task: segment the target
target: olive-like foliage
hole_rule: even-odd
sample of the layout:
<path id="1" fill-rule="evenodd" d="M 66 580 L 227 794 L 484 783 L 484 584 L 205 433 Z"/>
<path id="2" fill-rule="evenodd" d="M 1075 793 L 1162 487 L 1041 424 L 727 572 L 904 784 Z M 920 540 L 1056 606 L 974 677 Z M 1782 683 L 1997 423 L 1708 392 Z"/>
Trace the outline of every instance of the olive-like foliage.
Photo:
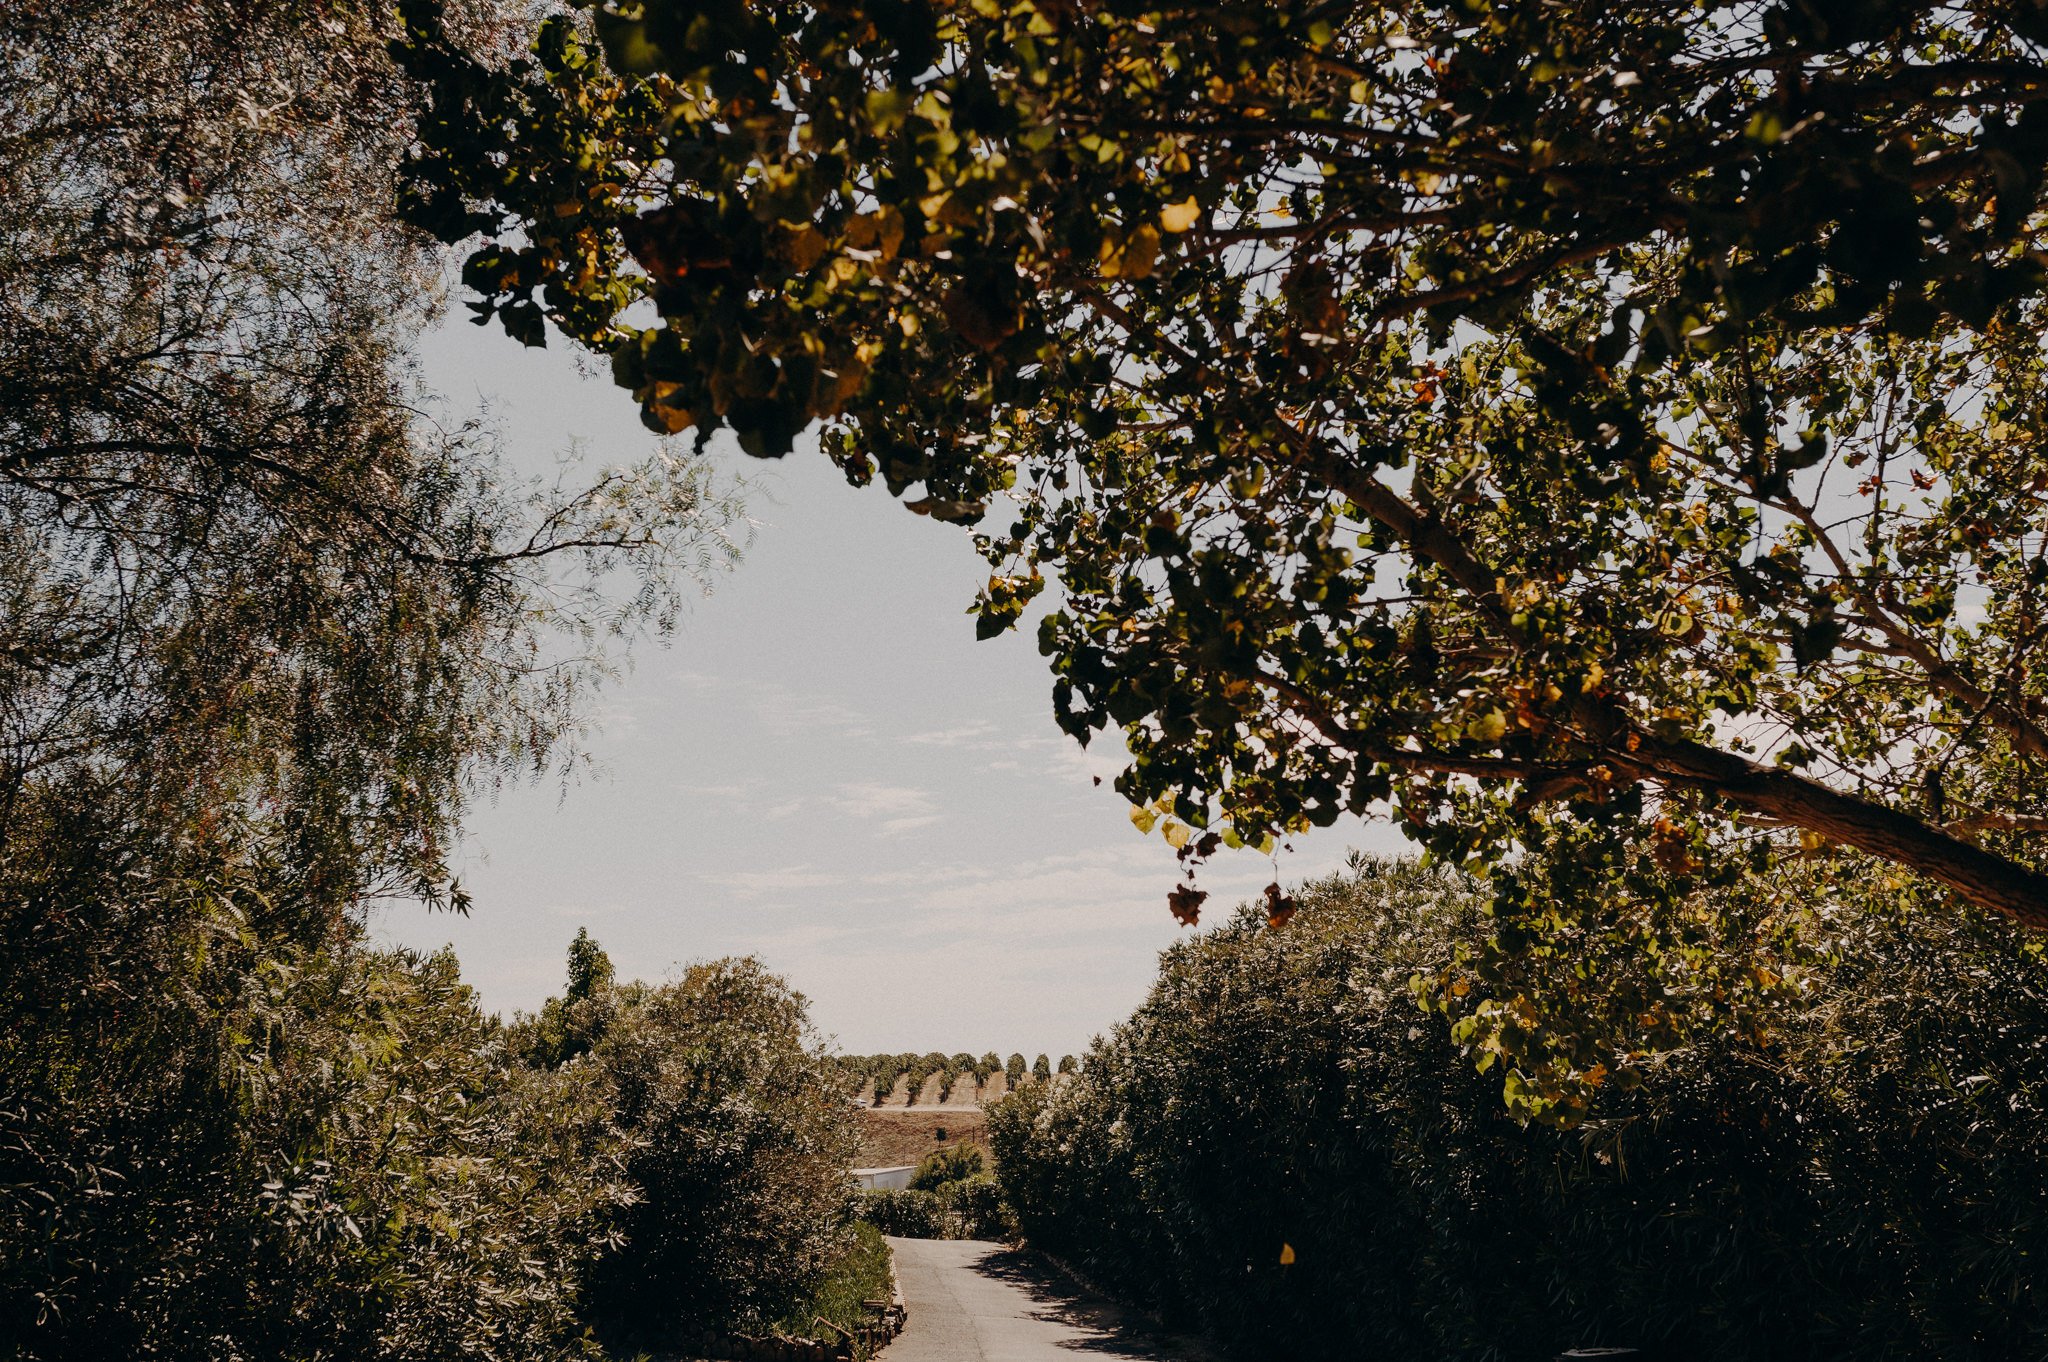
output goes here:
<path id="1" fill-rule="evenodd" d="M 412 0 L 403 61 L 434 94 L 406 185 L 411 216 L 452 243 L 479 236 L 464 273 L 478 313 L 532 344 L 554 331 L 602 352 L 656 430 L 731 430 L 751 454 L 783 455 L 808 427 L 854 483 L 880 482 L 915 512 L 971 526 L 992 573 L 976 607 L 984 635 L 1014 626 L 1055 577 L 1061 588 L 1037 622 L 1059 724 L 1080 742 L 1116 726 L 1131 752 L 1117 789 L 1193 865 L 1226 843 L 1257 844 L 1356 814 L 1387 815 L 1442 857 L 1497 864 L 1495 956 L 1559 937 L 1566 913 L 1642 919 L 1663 951 L 1693 896 L 1797 857 L 1845 853 L 1940 897 L 2048 927 L 2047 396 L 2040 345 L 2047 16 L 2030 0 L 1935 5 L 1824 0 L 1184 4 L 1104 0 L 900 0 L 814 4 L 585 0 L 510 68 L 479 65 L 445 40 L 434 0 Z M 1180 886 L 1170 906 L 1193 922 L 1201 891 Z"/>
<path id="2" fill-rule="evenodd" d="M 1279 932 L 1253 907 L 1165 952 L 1150 997 L 1092 1050 L 1082 1075 L 1061 1085 L 1029 1085 L 990 1110 L 989 1133 L 1000 1185 L 1028 1237 L 1097 1279 L 1253 1357 L 1541 1358 L 1580 1348 L 1627 1347 L 1673 1362 L 1825 1362 L 1844 1357 L 1932 1357 L 2020 1362 L 2048 1349 L 2042 1278 L 2048 975 L 2039 946 L 2003 920 L 1907 912 L 1844 887 L 1813 885 L 1785 940 L 1728 939 L 1712 952 L 1722 961 L 1800 974 L 1754 1027 L 1700 1038 L 1623 1090 L 1608 1081 L 1575 1131 L 1516 1122 L 1484 1077 L 1457 1063 L 1457 1032 L 1413 1009 L 1407 983 L 1485 936 L 1484 886 L 1413 862 L 1358 862 L 1348 873 L 1296 890 L 1301 911 Z"/>

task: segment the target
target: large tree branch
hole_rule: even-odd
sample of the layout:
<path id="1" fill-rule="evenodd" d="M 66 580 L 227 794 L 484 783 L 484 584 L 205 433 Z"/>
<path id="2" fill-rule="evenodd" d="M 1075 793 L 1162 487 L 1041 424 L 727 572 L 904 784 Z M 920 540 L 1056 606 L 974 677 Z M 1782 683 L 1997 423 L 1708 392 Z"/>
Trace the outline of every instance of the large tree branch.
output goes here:
<path id="1" fill-rule="evenodd" d="M 2048 876 L 1973 844 L 1914 815 L 1692 740 L 1660 738 L 1642 728 L 1618 703 L 1584 695 L 1570 704 L 1571 720 L 1599 755 L 1586 765 L 1605 764 L 1660 783 L 1689 788 L 1915 870 L 1951 888 L 1965 899 L 2036 929 L 2048 929 Z M 1522 643 L 1499 599 L 1494 575 L 1453 532 L 1377 479 L 1310 445 L 1330 483 L 1402 540 L 1410 550 L 1445 573 L 1509 639 Z"/>
<path id="2" fill-rule="evenodd" d="M 1636 733 L 1637 749 L 1614 762 L 1649 778 L 1711 794 L 1746 810 L 1787 823 L 1927 875 L 1977 906 L 2006 915 L 2030 929 L 2048 929 L 2048 876 L 1963 839 L 1919 817 L 1696 742 L 1662 740 Z"/>
<path id="3" fill-rule="evenodd" d="M 2048 929 L 2048 876 L 1981 848 L 1915 815 L 1695 741 L 1658 738 L 1612 700 L 1587 695 L 1570 702 L 1570 720 L 1590 749 L 1581 769 L 1604 765 L 1649 781 L 1692 790 L 1910 868 L 1945 885 L 1973 903 L 2037 929 Z M 1368 517 L 1388 529 L 1417 558 L 1442 571 L 1500 636 L 1518 649 L 1530 646 L 1500 598 L 1496 575 L 1442 519 L 1412 502 L 1308 432 L 1292 426 L 1294 462 L 1302 473 L 1343 494 Z M 1524 779 L 1570 775 L 1570 767 L 1392 747 L 1353 733 L 1304 693 L 1269 675 L 1259 676 L 1330 741 L 1395 769 L 1428 769 L 1489 779 Z M 1203 367 L 1120 306 L 1098 294 L 1088 298 L 1098 312 L 1194 368 Z M 1546 779 L 1545 786 L 1564 792 L 1570 780 Z"/>

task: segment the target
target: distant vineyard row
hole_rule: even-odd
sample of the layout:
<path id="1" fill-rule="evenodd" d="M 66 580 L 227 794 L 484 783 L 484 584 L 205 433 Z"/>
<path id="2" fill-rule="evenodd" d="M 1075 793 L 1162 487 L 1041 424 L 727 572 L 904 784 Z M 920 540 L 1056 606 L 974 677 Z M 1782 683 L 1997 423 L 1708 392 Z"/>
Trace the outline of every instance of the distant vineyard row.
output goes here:
<path id="1" fill-rule="evenodd" d="M 837 1063 L 849 1094 L 860 1094 L 871 1081 L 879 1098 L 893 1091 L 898 1078 L 908 1074 L 909 1101 L 914 1104 L 930 1076 L 940 1075 L 939 1102 L 948 1102 L 955 1086 L 964 1078 L 971 1078 L 978 1093 L 993 1074 L 1003 1073 L 1010 1091 L 1031 1080 L 1045 1081 L 1055 1073 L 1078 1073 L 1079 1063 L 1073 1055 L 1062 1056 L 1055 1067 L 1044 1053 L 1028 1064 L 1021 1053 L 1013 1053 L 1004 1062 L 993 1051 L 979 1057 L 964 1053 L 949 1056 L 936 1052 L 925 1054 L 892 1054 L 838 1057 Z"/>

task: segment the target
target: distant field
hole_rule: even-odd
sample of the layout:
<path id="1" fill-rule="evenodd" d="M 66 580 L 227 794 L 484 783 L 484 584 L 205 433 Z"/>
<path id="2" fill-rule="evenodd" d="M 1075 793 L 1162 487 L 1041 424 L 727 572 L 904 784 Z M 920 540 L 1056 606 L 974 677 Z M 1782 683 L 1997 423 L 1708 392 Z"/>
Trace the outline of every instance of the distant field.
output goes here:
<path id="1" fill-rule="evenodd" d="M 914 1109 L 862 1109 L 858 1114 L 862 1142 L 858 1167 L 890 1167 L 918 1163 L 927 1153 L 964 1142 L 986 1144 L 986 1117 L 976 1109 Z"/>

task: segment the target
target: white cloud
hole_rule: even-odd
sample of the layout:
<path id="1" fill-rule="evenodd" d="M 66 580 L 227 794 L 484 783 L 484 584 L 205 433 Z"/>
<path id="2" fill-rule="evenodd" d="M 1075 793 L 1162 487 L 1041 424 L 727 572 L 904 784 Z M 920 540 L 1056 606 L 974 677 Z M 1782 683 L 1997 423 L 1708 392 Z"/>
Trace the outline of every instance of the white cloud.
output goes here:
<path id="1" fill-rule="evenodd" d="M 756 898 L 766 895 L 822 888 L 843 883 L 843 877 L 832 873 L 814 871 L 804 864 L 776 870 L 739 872 L 705 877 L 712 883 L 727 889 L 740 898 Z"/>
<path id="2" fill-rule="evenodd" d="M 881 830 L 886 835 L 896 835 L 934 824 L 942 820 L 938 814 L 923 815 L 891 819 L 882 823 Z"/>
<path id="3" fill-rule="evenodd" d="M 811 739 L 825 734 L 842 741 L 872 737 L 873 725 L 858 711 L 836 701 L 803 697 L 778 686 L 768 688 L 754 707 L 757 720 L 768 735 L 779 740 Z"/>
<path id="4" fill-rule="evenodd" d="M 973 747 L 977 749 L 1002 745 L 992 740 L 999 733 L 995 725 L 986 721 L 978 721 L 966 725 L 917 733 L 907 736 L 904 741 L 911 744 L 952 748 Z"/>
<path id="5" fill-rule="evenodd" d="M 862 818 L 903 819 L 937 813 L 937 806 L 928 792 L 920 788 L 867 782 L 841 784 L 832 800 L 833 806 L 849 816 Z"/>

